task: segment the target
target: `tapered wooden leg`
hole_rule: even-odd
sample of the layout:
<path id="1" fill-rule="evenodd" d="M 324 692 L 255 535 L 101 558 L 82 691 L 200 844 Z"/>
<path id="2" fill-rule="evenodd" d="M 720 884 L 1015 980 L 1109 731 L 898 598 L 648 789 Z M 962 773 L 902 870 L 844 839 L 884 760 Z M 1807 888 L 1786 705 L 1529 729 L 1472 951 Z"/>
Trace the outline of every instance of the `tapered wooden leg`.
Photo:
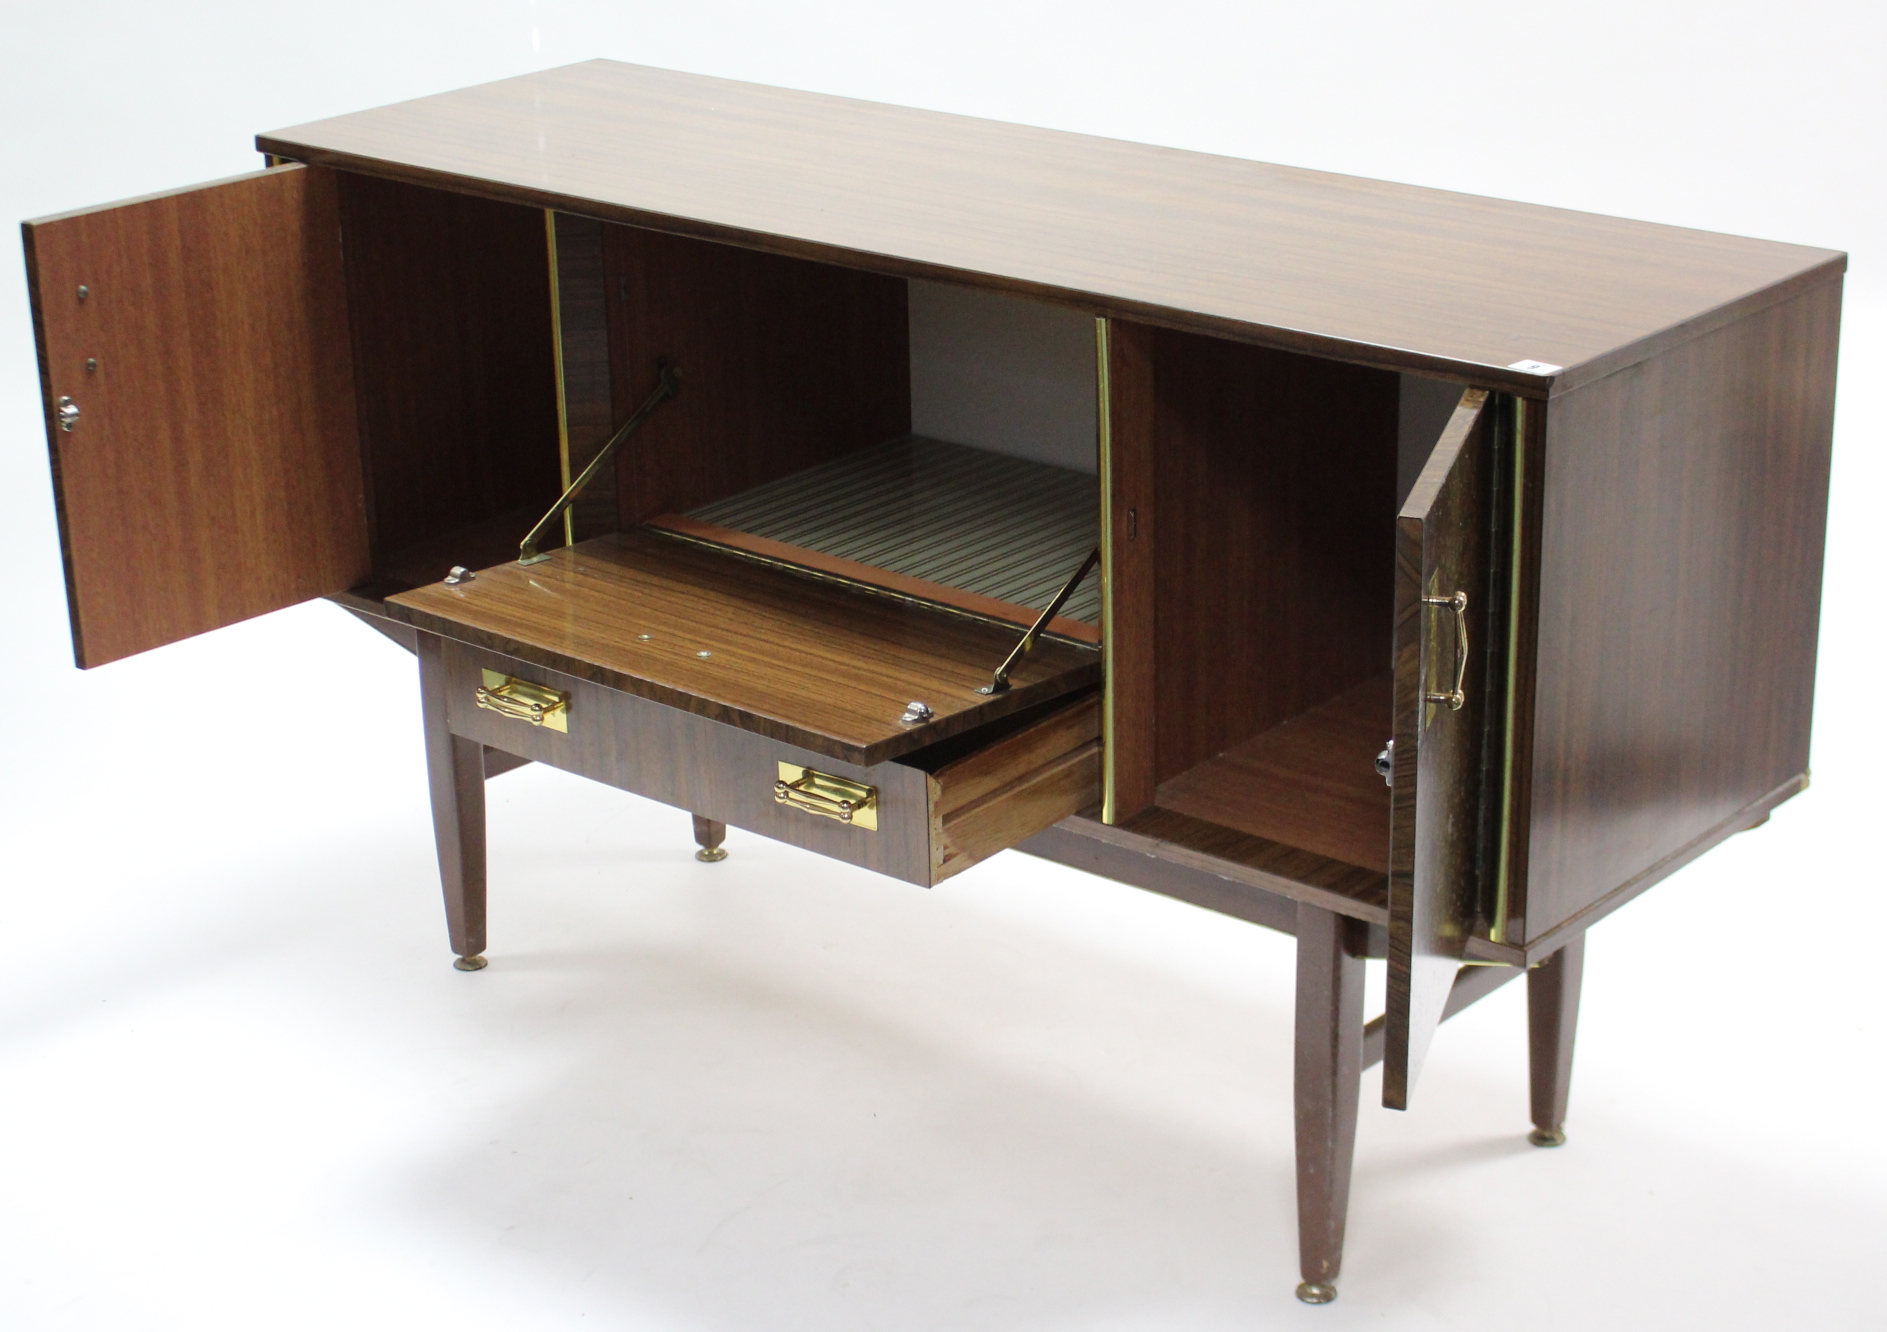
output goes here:
<path id="1" fill-rule="evenodd" d="M 1335 1299 L 1345 1233 L 1362 1067 L 1364 967 L 1360 934 L 1351 920 L 1322 908 L 1301 904 L 1297 908 L 1297 964 L 1295 1042 L 1296 1151 L 1301 1283 L 1296 1290 L 1299 1300 L 1322 1304 Z"/>
<path id="2" fill-rule="evenodd" d="M 700 846 L 695 855 L 697 860 L 708 863 L 714 863 L 726 859 L 729 853 L 721 846 L 726 834 L 726 824 L 698 815 L 692 815 L 695 838 Z"/>
<path id="3" fill-rule="evenodd" d="M 1535 1146 L 1557 1146 L 1565 1143 L 1563 1124 L 1567 1107 L 1582 979 L 1585 936 L 1581 933 L 1528 973 L 1531 1116 L 1534 1127 L 1528 1138 Z"/>
<path id="4" fill-rule="evenodd" d="M 423 632 L 418 635 L 422 709 L 434 830 L 451 946 L 457 957 L 454 967 L 470 972 L 486 966 L 486 843 L 483 745 L 451 734 L 447 725 L 443 644 L 437 636 Z"/>

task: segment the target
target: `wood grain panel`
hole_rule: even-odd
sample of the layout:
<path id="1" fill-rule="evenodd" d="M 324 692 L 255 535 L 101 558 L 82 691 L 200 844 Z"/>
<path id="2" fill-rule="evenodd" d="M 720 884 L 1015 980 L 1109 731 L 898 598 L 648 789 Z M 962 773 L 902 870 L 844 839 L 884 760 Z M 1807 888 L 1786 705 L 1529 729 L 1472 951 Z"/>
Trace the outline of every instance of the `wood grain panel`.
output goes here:
<path id="1" fill-rule="evenodd" d="M 931 771 L 932 853 L 936 882 L 948 877 L 1092 805 L 1101 797 L 1101 699 L 1093 695 L 1071 705 L 1057 708 L 1011 734 L 1001 736 Z"/>
<path id="2" fill-rule="evenodd" d="M 551 260 L 554 265 L 557 372 L 564 460 L 561 482 L 566 488 L 612 436 L 618 423 L 612 388 L 604 233 L 605 225 L 593 219 L 555 212 L 547 214 L 552 234 Z M 567 512 L 566 530 L 577 542 L 614 531 L 619 524 L 616 469 L 605 467 L 582 491 Z"/>
<path id="3" fill-rule="evenodd" d="M 1159 806 L 1381 873 L 1388 872 L 1390 790 L 1375 769 L 1375 757 L 1389 739 L 1393 722 L 1390 677 L 1385 673 L 1161 784 L 1158 795 Z"/>
<path id="4" fill-rule="evenodd" d="M 582 679 L 421 633 L 448 665 L 439 695 L 454 734 L 689 810 L 697 818 L 736 826 L 928 887 L 1040 831 L 1099 797 L 1098 705 L 1094 697 L 1046 712 L 1018 730 L 998 723 L 987 746 L 973 732 L 946 743 L 968 752 L 948 763 L 930 763 L 921 751 L 902 761 L 856 766 Z M 878 827 L 875 832 L 807 814 L 773 800 L 773 783 L 782 760 L 872 785 L 879 791 Z M 475 696 L 487 669 L 564 690 L 570 697 L 567 733 L 541 728 L 476 707 Z"/>
<path id="5" fill-rule="evenodd" d="M 1105 399 L 1101 406 L 1106 469 L 1105 627 L 1107 666 L 1109 800 L 1103 814 L 1109 823 L 1127 820 L 1153 806 L 1158 781 L 1157 564 L 1159 513 L 1156 491 L 1156 433 L 1154 347 L 1158 333 L 1144 325 L 1108 319 L 1100 331 L 1104 371 L 1100 380 Z"/>
<path id="6" fill-rule="evenodd" d="M 443 650 L 449 671 L 445 692 L 451 728 L 455 734 L 721 822 L 920 885 L 931 882 L 929 777 L 922 770 L 896 763 L 852 764 L 578 677 L 450 641 Z M 880 828 L 873 832 L 776 804 L 772 794 L 780 761 L 814 765 L 824 772 L 878 787 Z M 474 698 L 485 668 L 529 679 L 570 694 L 569 729 L 565 734 L 478 708 Z"/>
<path id="7" fill-rule="evenodd" d="M 1012 674 L 1013 689 L 990 697 L 976 693 L 1016 642 L 1013 631 L 946 611 L 821 581 L 643 530 L 604 537 L 556 552 L 542 565 L 497 565 L 458 587 L 436 584 L 389 598 L 387 613 L 437 633 L 500 651 L 855 763 L 873 765 L 1098 682 L 1098 652 L 1059 640 L 1043 640 Z M 912 699 L 929 704 L 935 720 L 907 727 L 898 720 Z"/>
<path id="8" fill-rule="evenodd" d="M 23 226 L 76 658 L 81 667 L 94 666 L 351 586 L 368 576 L 369 550 L 342 266 L 336 174 L 326 170 L 286 166 L 178 192 L 30 222 Z M 76 402 L 80 419 L 68 434 L 55 420 L 60 397 Z"/>
<path id="9" fill-rule="evenodd" d="M 932 773 L 938 787 L 933 802 L 935 814 L 944 819 L 999 792 L 1019 777 L 1039 770 L 1054 760 L 1096 744 L 1100 738 L 1100 698 L 1094 695 L 1066 706 L 1052 705 L 1053 710 L 1010 733 L 962 754 L 949 756 L 940 766 L 932 766 L 919 757 L 909 760 Z M 1092 799 L 1067 812 L 1072 813 L 1092 803 Z M 952 749 L 951 745 L 939 745 L 934 752 Z"/>
<path id="10" fill-rule="evenodd" d="M 1379 925 L 1387 924 L 1385 875 L 1175 812 L 1156 807 L 1118 825 L 1106 825 L 1093 818 L 1093 809 L 1062 825 L 1111 844 L 1276 893 L 1296 902 L 1306 902 Z"/>
<path id="11" fill-rule="evenodd" d="M 1465 394 L 1402 508 L 1396 530 L 1393 784 L 1390 817 L 1389 942 L 1383 1105 L 1405 1110 L 1478 919 L 1484 854 L 1483 786 L 1487 672 L 1485 656 L 1472 649 L 1486 640 L 1493 474 L 1493 416 L 1486 392 L 1475 390 Z"/>
<path id="12" fill-rule="evenodd" d="M 372 501 L 377 572 L 406 565 L 438 539 L 514 510 L 537 510 L 509 542 L 511 549 L 559 493 L 556 400 L 547 251 L 542 211 L 350 174 L 342 180 L 344 238 L 366 465 Z"/>
<path id="13" fill-rule="evenodd" d="M 1242 881 L 1086 835 L 1088 828 L 1106 826 L 1088 818 L 1074 817 L 1033 836 L 1013 849 L 1079 870 L 1289 934 L 1295 932 L 1296 904 L 1292 899 Z"/>
<path id="14" fill-rule="evenodd" d="M 1100 796 L 1101 752 L 1098 737 L 1023 774 L 988 796 L 937 816 L 932 836 L 933 883 L 939 882 L 1025 839 L 1093 804 Z"/>
<path id="15" fill-rule="evenodd" d="M 1396 478 L 1398 380 L 1386 372 L 1169 331 L 1148 333 L 1154 397 L 1152 437 L 1157 443 L 1155 584 L 1156 618 L 1135 631 L 1154 638 L 1157 780 L 1163 782 L 1385 670 L 1389 661 Z"/>
<path id="16" fill-rule="evenodd" d="M 1775 284 L 1841 271 L 1843 256 L 1819 250 L 595 60 L 262 135 L 262 151 L 474 189 L 538 204 L 901 273 L 1044 295 L 1087 308 L 1542 394 L 1555 381 L 1506 369 L 1526 358 L 1596 375 L 1739 313 Z"/>
<path id="17" fill-rule="evenodd" d="M 1841 291 L 1829 284 L 1551 403 L 1546 422 L 1526 938 L 1538 938 L 1808 769 Z"/>
<path id="18" fill-rule="evenodd" d="M 680 367 L 683 387 L 619 454 L 620 513 L 623 527 L 667 513 L 682 513 L 857 449 L 910 433 L 907 284 L 887 277 L 635 228 L 606 227 L 616 418 L 625 421 L 653 388 L 662 361 Z"/>

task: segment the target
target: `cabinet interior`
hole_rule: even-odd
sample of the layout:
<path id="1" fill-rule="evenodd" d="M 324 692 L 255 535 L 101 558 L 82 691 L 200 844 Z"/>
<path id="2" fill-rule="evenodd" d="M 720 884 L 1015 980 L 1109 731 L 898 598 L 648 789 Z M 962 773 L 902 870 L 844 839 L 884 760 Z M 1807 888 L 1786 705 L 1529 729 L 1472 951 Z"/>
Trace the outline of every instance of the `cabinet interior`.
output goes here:
<path id="1" fill-rule="evenodd" d="M 1374 762 L 1392 733 L 1391 669 L 1395 516 L 1460 396 L 1460 388 L 1377 369 L 1168 330 L 1134 329 L 1137 385 L 1116 398 L 1115 434 L 1151 444 L 1156 462 L 1141 479 L 1139 534 L 1117 546 L 1116 566 L 1139 564 L 1151 640 L 1137 656 L 1151 686 L 1135 693 L 1151 716 L 1122 718 L 1119 732 L 1151 747 L 1149 803 L 1201 821 L 1378 873 L 1387 871 L 1391 795 Z"/>
<path id="2" fill-rule="evenodd" d="M 453 563 L 482 568 L 515 556 L 518 540 L 557 497 L 568 474 L 561 452 L 557 372 L 561 361 L 572 471 L 647 397 L 665 363 L 681 370 L 682 392 L 659 408 L 572 508 L 576 539 L 647 525 L 669 535 L 1018 625 L 1031 623 L 1099 540 L 1093 321 L 1089 316 L 1014 298 L 895 278 L 720 243 L 559 216 L 554 258 L 542 211 L 349 175 L 344 216 L 377 575 L 392 584 L 435 582 Z M 1088 577 L 1050 630 L 1086 644 L 1099 643 L 1100 579 Z M 561 315 L 552 331 L 553 266 Z"/>
<path id="3" fill-rule="evenodd" d="M 559 216 L 554 255 L 543 211 L 349 175 L 343 217 L 377 572 L 391 583 L 435 582 L 451 564 L 499 565 L 562 490 L 564 430 L 575 468 L 646 398 L 665 363 L 680 368 L 683 388 L 626 444 L 571 518 L 577 540 L 641 526 L 740 558 L 779 564 L 1016 624 L 1030 623 L 1100 537 L 1094 323 L 1089 315 L 997 293 L 880 275 L 693 238 Z M 1152 680 L 1146 716 L 1125 718 L 1113 742 L 1149 750 L 1153 805 L 1378 873 L 1386 869 L 1390 797 L 1374 761 L 1391 732 L 1390 672 L 1395 515 L 1461 392 L 1455 385 L 1200 335 L 1137 327 L 1148 392 L 1114 394 L 1114 432 L 1142 435 L 1154 457 L 1118 565 L 1142 562 L 1152 596 L 1113 628 L 1117 651 L 1130 639 Z M 1077 643 L 1100 643 L 1102 587 L 1094 575 L 1068 600 L 1052 631 Z"/>

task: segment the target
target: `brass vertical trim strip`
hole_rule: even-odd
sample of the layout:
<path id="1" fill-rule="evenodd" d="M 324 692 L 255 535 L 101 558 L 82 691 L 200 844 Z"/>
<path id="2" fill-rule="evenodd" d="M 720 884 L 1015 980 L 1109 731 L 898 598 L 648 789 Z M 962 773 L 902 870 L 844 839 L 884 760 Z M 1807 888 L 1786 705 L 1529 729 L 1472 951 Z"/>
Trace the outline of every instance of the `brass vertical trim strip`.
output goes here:
<path id="1" fill-rule="evenodd" d="M 555 211 L 548 209 L 544 211 L 546 232 L 555 375 L 555 392 L 558 420 L 560 475 L 560 487 L 567 492 L 572 482 L 562 329 L 561 295 Z M 563 515 L 565 545 L 575 545 L 573 515 L 567 508 Z"/>
<path id="2" fill-rule="evenodd" d="M 1512 463 L 1510 489 L 1510 541 L 1504 712 L 1499 827 L 1494 914 L 1489 933 L 1491 942 L 1506 943 L 1510 895 L 1515 766 L 1516 681 L 1519 661 L 1523 542 L 1527 420 L 1527 400 L 1512 396 Z"/>
<path id="3" fill-rule="evenodd" d="M 1102 821 L 1110 825 L 1116 822 L 1116 749 L 1114 624 L 1113 599 L 1114 586 L 1112 444 L 1110 373 L 1110 321 L 1102 316 L 1096 320 L 1097 378 L 1097 440 L 1100 487 L 1101 615 L 1103 663 L 1102 709 Z"/>

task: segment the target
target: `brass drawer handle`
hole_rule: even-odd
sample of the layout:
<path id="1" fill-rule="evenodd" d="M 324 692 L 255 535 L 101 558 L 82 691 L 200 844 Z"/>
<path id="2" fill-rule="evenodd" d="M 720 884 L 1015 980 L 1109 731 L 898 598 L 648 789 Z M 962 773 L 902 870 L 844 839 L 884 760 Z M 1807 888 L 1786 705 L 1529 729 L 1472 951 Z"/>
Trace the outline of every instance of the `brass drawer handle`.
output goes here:
<path id="1" fill-rule="evenodd" d="M 876 788 L 781 760 L 774 789 L 775 801 L 804 811 L 873 831 L 878 828 L 877 809 L 878 793 Z"/>
<path id="2" fill-rule="evenodd" d="M 477 707 L 567 734 L 568 728 L 569 697 L 567 693 L 493 671 L 483 670 L 483 683 L 475 692 Z"/>
<path id="3" fill-rule="evenodd" d="M 1459 711 L 1465 703 L 1464 681 L 1469 655 L 1469 646 L 1467 620 L 1468 597 L 1464 591 L 1458 591 L 1449 597 L 1424 596 L 1421 601 L 1426 605 L 1452 608 L 1455 614 L 1456 636 L 1456 658 L 1454 686 L 1451 691 L 1441 693 L 1429 692 L 1424 697 L 1428 703 L 1446 703 L 1452 710 Z"/>

